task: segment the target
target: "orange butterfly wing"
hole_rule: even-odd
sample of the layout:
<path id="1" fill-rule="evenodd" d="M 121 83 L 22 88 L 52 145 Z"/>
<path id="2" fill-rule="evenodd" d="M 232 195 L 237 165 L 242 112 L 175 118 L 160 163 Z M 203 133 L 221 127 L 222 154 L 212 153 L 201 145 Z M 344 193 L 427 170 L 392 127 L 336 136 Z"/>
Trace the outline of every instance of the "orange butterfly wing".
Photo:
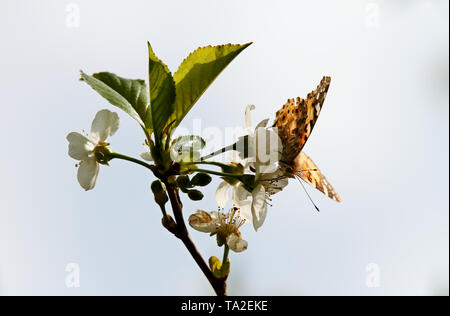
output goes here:
<path id="1" fill-rule="evenodd" d="M 308 94 L 306 100 L 298 97 L 294 103 L 294 99 L 289 99 L 285 105 L 277 112 L 275 122 L 273 126 L 277 128 L 277 131 L 283 144 L 283 151 L 280 161 L 285 164 L 291 165 L 302 149 L 310 135 L 320 113 L 322 107 L 332 78 L 324 76 L 315 90 Z"/>
<path id="2" fill-rule="evenodd" d="M 331 81 L 330 77 L 324 76 L 316 89 L 308 94 L 306 99 L 297 97 L 296 102 L 292 99 L 288 99 L 287 103 L 276 113 L 276 118 L 273 127 L 275 127 L 284 147 L 281 156 L 280 163 L 288 177 L 293 177 L 298 176 L 311 185 L 329 197 L 339 202 L 342 200 L 311 159 L 305 154 L 301 152 L 313 129 L 322 108 Z"/>
<path id="3" fill-rule="evenodd" d="M 300 151 L 300 153 L 295 160 L 295 165 L 297 168 L 297 175 L 306 182 L 323 193 L 330 198 L 338 202 L 342 201 L 338 194 L 331 185 L 325 177 L 320 171 L 314 162 L 304 153 Z"/>

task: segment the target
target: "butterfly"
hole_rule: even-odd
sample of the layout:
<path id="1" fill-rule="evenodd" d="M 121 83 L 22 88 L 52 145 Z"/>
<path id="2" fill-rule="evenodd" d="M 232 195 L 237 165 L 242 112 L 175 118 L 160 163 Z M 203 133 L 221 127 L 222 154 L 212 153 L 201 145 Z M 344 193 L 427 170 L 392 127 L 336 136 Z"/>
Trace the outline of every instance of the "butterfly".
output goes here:
<path id="1" fill-rule="evenodd" d="M 291 178 L 300 178 L 332 199 L 341 203 L 341 198 L 315 164 L 302 150 L 311 133 L 320 113 L 322 107 L 331 81 L 330 77 L 324 76 L 316 89 L 308 94 L 306 99 L 299 98 L 293 99 L 288 99 L 280 110 L 276 112 L 276 118 L 273 126 L 277 131 L 283 146 L 279 163 L 284 176 Z"/>

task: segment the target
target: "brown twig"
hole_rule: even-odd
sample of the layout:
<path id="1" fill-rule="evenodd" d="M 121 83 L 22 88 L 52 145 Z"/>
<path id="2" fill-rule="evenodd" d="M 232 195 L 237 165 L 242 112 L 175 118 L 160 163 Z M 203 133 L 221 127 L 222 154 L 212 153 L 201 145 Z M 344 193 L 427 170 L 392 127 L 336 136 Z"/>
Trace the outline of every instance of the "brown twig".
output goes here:
<path id="1" fill-rule="evenodd" d="M 207 264 L 197 249 L 195 245 L 189 236 L 184 220 L 182 212 L 182 204 L 176 187 L 168 182 L 163 180 L 165 184 L 168 193 L 176 223 L 176 230 L 170 230 L 175 236 L 181 240 L 204 274 L 213 288 L 217 296 L 226 296 L 226 279 L 220 279 L 215 277 Z"/>

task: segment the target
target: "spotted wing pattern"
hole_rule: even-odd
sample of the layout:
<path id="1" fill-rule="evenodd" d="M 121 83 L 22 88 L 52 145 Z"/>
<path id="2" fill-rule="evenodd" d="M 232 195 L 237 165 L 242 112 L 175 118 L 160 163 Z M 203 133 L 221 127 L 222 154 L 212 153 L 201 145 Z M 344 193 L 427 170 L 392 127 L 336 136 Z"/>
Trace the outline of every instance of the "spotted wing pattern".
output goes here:
<path id="1" fill-rule="evenodd" d="M 324 76 L 316 89 L 308 94 L 306 99 L 299 98 L 293 99 L 288 99 L 287 103 L 276 113 L 276 118 L 273 126 L 277 131 L 283 146 L 280 163 L 285 176 L 293 178 L 297 176 L 329 197 L 334 200 L 340 202 L 341 199 L 337 193 L 325 177 L 310 158 L 301 151 L 309 137 L 321 111 L 330 84 L 331 78 Z"/>
<path id="2" fill-rule="evenodd" d="M 330 77 L 324 76 L 315 90 L 309 93 L 306 99 L 297 97 L 296 101 L 293 99 L 288 99 L 287 103 L 276 113 L 276 118 L 273 127 L 276 127 L 283 144 L 283 150 L 280 161 L 285 164 L 291 165 L 302 149 L 311 133 L 319 115 L 322 107 L 331 81 Z"/>

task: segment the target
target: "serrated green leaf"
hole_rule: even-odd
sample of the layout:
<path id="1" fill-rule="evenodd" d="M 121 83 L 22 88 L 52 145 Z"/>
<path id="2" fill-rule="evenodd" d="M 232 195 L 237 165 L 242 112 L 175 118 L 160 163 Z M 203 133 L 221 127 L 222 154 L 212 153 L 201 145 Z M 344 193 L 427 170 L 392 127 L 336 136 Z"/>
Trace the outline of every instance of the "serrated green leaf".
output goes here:
<path id="1" fill-rule="evenodd" d="M 157 57 L 153 51 L 150 43 L 148 43 L 149 61 L 149 70 L 150 104 L 152 115 L 153 127 L 155 135 L 155 139 L 159 140 L 165 126 L 170 123 L 169 120 L 173 114 L 174 110 L 175 94 L 175 84 L 171 73 L 166 65 L 159 59 Z"/>
<path id="2" fill-rule="evenodd" d="M 81 79 L 91 86 L 96 91 L 113 105 L 121 109 L 127 113 L 138 122 L 141 126 L 145 127 L 151 131 L 152 127 L 151 120 L 151 112 L 146 110 L 149 103 L 148 89 L 144 80 L 134 79 L 128 79 L 120 77 L 112 73 L 104 72 L 96 73 L 90 76 L 81 71 Z"/>
<path id="3" fill-rule="evenodd" d="M 175 126 L 179 124 L 200 97 L 217 77 L 236 56 L 252 43 L 248 43 L 243 45 L 234 45 L 230 44 L 215 46 L 210 46 L 199 48 L 190 54 L 180 65 L 173 77 L 176 85 L 176 89 L 175 112 L 171 120 L 176 120 Z"/>

